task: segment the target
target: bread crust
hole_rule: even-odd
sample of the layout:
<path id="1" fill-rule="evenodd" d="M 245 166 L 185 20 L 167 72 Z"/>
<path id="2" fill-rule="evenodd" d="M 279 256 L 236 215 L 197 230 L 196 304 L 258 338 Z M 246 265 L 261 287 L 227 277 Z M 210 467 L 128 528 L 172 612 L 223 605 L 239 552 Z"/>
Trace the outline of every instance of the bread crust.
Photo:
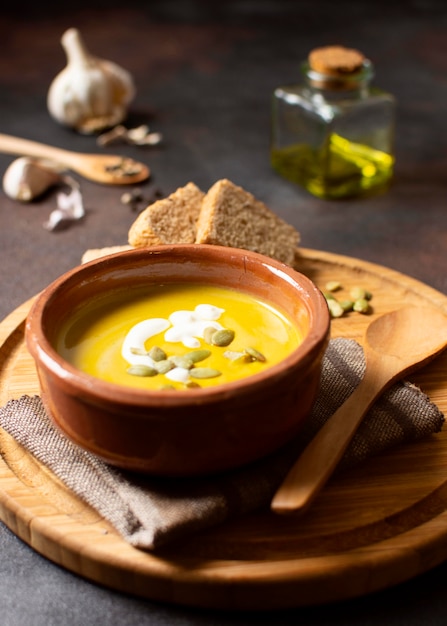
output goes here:
<path id="1" fill-rule="evenodd" d="M 297 230 L 274 213 L 262 202 L 257 199 L 249 192 L 225 178 L 215 183 L 204 197 L 200 214 L 197 225 L 197 234 L 195 242 L 199 244 L 210 244 L 241 248 L 257 252 L 276 259 L 287 264 L 292 265 L 294 261 L 296 248 L 299 244 L 300 236 Z"/>
<path id="2" fill-rule="evenodd" d="M 84 252 L 81 259 L 81 263 L 85 263 L 102 257 L 111 254 L 133 249 L 134 248 L 130 245 L 123 244 L 125 245 L 118 245 L 101 248 L 93 249 L 89 249 Z"/>
<path id="3" fill-rule="evenodd" d="M 150 205 L 139 215 L 129 230 L 128 239 L 130 246 L 137 248 L 159 245 L 185 243 L 208 244 L 239 248 L 257 252 L 293 266 L 297 247 L 300 241 L 300 234 L 293 226 L 284 221 L 251 193 L 227 179 L 220 179 L 205 194 L 192 182 L 178 189 L 169 196 Z"/>
<path id="4" fill-rule="evenodd" d="M 131 246 L 140 247 L 173 243 L 194 243 L 196 236 L 196 225 L 200 212 L 204 194 L 194 183 L 190 182 L 186 185 L 178 189 L 166 198 L 157 201 L 142 211 L 130 228 L 128 235 L 128 242 Z"/>

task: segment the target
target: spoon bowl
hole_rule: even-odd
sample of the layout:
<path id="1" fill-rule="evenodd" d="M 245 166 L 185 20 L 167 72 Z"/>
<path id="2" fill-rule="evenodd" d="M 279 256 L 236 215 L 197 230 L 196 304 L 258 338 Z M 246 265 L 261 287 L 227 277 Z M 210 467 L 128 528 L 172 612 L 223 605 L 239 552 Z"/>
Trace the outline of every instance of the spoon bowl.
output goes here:
<path id="1" fill-rule="evenodd" d="M 378 318 L 367 327 L 365 334 L 366 347 L 388 357 L 394 356 L 402 362 L 408 363 L 409 367 L 422 365 L 422 362 L 418 359 L 431 358 L 437 354 L 438 346 L 442 350 L 447 340 L 447 317 L 437 309 L 422 307 L 405 307 L 391 312 Z"/>
<path id="2" fill-rule="evenodd" d="M 447 346 L 447 316 L 437 309 L 426 307 L 406 307 L 381 316 L 371 323 L 366 330 L 364 345 L 366 367 L 363 379 L 351 395 L 329 419 L 306 448 L 292 467 L 272 500 L 271 508 L 274 512 L 284 514 L 305 510 L 320 491 L 336 467 L 366 413 L 376 398 L 397 379 L 430 361 Z"/>
<path id="3" fill-rule="evenodd" d="M 106 184 L 119 185 L 139 183 L 150 177 L 150 169 L 144 164 L 123 156 L 103 154 L 93 154 L 70 151 L 29 140 L 15 137 L 0 133 L 0 152 L 31 157 L 49 159 L 60 165 L 64 168 L 72 170 L 84 177 L 95 182 Z"/>

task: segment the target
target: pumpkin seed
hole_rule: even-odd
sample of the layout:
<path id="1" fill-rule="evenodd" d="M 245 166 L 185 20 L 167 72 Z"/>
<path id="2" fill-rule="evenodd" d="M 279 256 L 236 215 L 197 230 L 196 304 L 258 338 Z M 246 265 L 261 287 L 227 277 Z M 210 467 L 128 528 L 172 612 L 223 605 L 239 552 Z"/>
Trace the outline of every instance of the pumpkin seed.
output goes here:
<path id="1" fill-rule="evenodd" d="M 190 369 L 190 377 L 200 379 L 205 379 L 217 377 L 221 375 L 220 371 L 213 368 L 199 367 Z"/>
<path id="2" fill-rule="evenodd" d="M 162 361 L 167 359 L 167 357 L 166 353 L 162 349 L 157 346 L 153 346 L 148 352 L 148 356 L 153 359 L 153 361 L 157 362 Z"/>
<path id="3" fill-rule="evenodd" d="M 354 302 L 353 309 L 355 311 L 364 314 L 366 314 L 370 312 L 370 306 L 368 300 L 365 298 L 360 298 Z"/>
<path id="4" fill-rule="evenodd" d="M 266 357 L 260 352 L 254 348 L 253 347 L 249 347 L 245 349 L 245 352 L 252 358 L 257 361 L 264 362 L 266 361 Z"/>
<path id="5" fill-rule="evenodd" d="M 131 365 L 127 370 L 127 373 L 135 376 L 150 377 L 157 375 L 157 370 L 149 366 L 141 364 Z"/>
<path id="6" fill-rule="evenodd" d="M 353 310 L 353 308 L 354 302 L 351 300 L 340 300 L 339 303 L 344 312 L 348 312 Z"/>
<path id="7" fill-rule="evenodd" d="M 336 300 L 335 296 L 330 292 L 329 291 L 325 291 L 324 290 L 323 295 L 327 301 L 330 300 Z"/>
<path id="8" fill-rule="evenodd" d="M 177 367 L 183 368 L 188 370 L 192 368 L 194 364 L 193 360 L 185 355 L 176 355 L 169 357 L 169 360 Z"/>
<path id="9" fill-rule="evenodd" d="M 330 292 L 334 292 L 340 290 L 342 287 L 341 283 L 338 281 L 334 280 L 326 283 L 325 288 Z"/>
<path id="10" fill-rule="evenodd" d="M 213 335 L 217 332 L 216 328 L 209 326 L 204 329 L 204 334 L 203 332 L 204 339 L 206 343 L 211 344 Z"/>
<path id="11" fill-rule="evenodd" d="M 188 381 L 185 385 L 186 388 L 201 388 L 201 387 L 197 382 L 193 381 Z"/>
<path id="12" fill-rule="evenodd" d="M 201 361 L 205 359 L 211 355 L 211 351 L 207 349 L 197 349 L 199 350 L 194 350 L 184 355 L 185 357 L 189 359 L 194 363 L 200 362 Z"/>
<path id="13" fill-rule="evenodd" d="M 251 360 L 251 357 L 245 352 L 241 352 L 228 350 L 223 353 L 223 356 L 233 362 L 238 362 L 236 361 L 245 362 Z"/>
<path id="14" fill-rule="evenodd" d="M 167 384 L 165 384 L 160 387 L 160 390 L 175 390 L 175 387 L 173 385 Z"/>
<path id="15" fill-rule="evenodd" d="M 143 348 L 135 347 L 131 347 L 130 350 L 131 353 L 135 355 L 143 356 L 147 356 L 148 355 L 147 351 Z"/>
<path id="16" fill-rule="evenodd" d="M 344 313 L 344 311 L 342 307 L 338 301 L 334 299 L 328 299 L 327 302 L 331 318 L 336 318 L 341 317 Z"/>
<path id="17" fill-rule="evenodd" d="M 221 347 L 228 346 L 234 339 L 235 335 L 234 331 L 229 329 L 224 329 L 216 331 L 212 336 L 211 343 L 216 346 Z"/>
<path id="18" fill-rule="evenodd" d="M 155 368 L 160 374 L 164 374 L 168 372 L 175 367 L 174 363 L 168 359 L 163 359 L 165 360 L 158 361 L 153 364 Z"/>
<path id="19" fill-rule="evenodd" d="M 362 299 L 369 300 L 373 299 L 372 298 L 372 293 L 363 288 L 359 287 L 355 287 L 351 289 L 350 294 L 352 298 L 354 301 Z"/>

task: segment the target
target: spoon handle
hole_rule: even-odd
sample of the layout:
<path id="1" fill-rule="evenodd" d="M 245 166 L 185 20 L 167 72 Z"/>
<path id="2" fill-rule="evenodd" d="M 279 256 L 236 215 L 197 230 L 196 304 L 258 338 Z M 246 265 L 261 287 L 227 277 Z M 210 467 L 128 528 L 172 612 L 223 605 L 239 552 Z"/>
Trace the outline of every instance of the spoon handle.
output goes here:
<path id="1" fill-rule="evenodd" d="M 324 425 L 296 461 L 277 491 L 271 503 L 271 510 L 277 513 L 284 514 L 305 510 L 322 488 L 337 465 L 355 433 L 365 414 L 376 398 L 384 388 L 387 382 L 378 367 L 367 367 L 364 377 L 355 390 Z"/>
<path id="2" fill-rule="evenodd" d="M 12 136 L 0 133 L 0 152 L 10 154 L 31 156 L 31 157 L 52 159 L 56 161 L 62 159 L 66 160 L 67 153 L 65 150 L 30 140 Z"/>

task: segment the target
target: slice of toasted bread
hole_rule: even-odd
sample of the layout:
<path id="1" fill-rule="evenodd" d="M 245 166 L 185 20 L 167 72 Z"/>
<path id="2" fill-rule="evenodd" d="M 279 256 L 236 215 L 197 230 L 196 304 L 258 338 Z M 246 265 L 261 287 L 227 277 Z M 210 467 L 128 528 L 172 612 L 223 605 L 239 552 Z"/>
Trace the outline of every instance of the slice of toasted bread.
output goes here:
<path id="1" fill-rule="evenodd" d="M 120 245 L 110 246 L 102 248 L 90 249 L 86 250 L 82 256 L 81 263 L 85 263 L 102 257 L 111 254 L 133 249 L 133 247 L 125 244 L 126 245 Z"/>
<path id="2" fill-rule="evenodd" d="M 249 192 L 226 179 L 222 179 L 216 182 L 209 190 L 202 202 L 202 207 L 197 224 L 197 230 L 196 243 L 205 243 L 246 249 L 264 254 L 290 265 L 293 264 L 296 248 L 300 240 L 300 236 L 293 226 L 286 223 L 269 209 L 265 204 L 258 200 Z"/>
<path id="3" fill-rule="evenodd" d="M 201 208 L 202 200 L 205 195 L 194 183 L 190 182 L 185 186 L 178 189 L 166 198 L 157 201 L 142 211 L 131 227 L 128 234 L 128 242 L 131 246 L 138 247 L 174 243 L 194 243 L 196 236 L 196 224 Z"/>

